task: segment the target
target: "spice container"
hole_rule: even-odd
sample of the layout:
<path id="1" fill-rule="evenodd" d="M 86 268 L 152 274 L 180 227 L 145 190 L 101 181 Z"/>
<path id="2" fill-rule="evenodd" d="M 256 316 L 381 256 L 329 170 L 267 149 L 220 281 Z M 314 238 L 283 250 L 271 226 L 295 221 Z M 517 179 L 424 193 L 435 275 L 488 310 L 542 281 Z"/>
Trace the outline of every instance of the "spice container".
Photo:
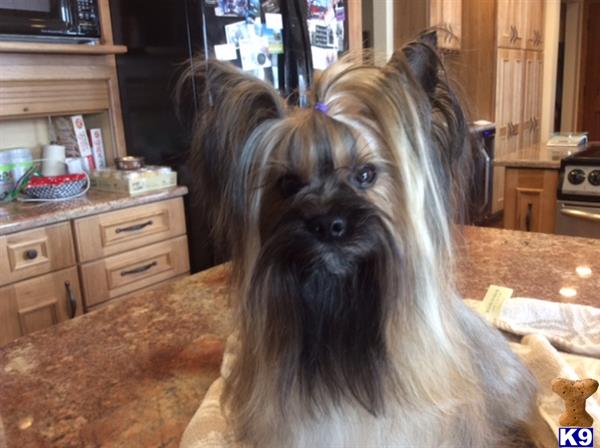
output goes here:
<path id="1" fill-rule="evenodd" d="M 17 183 L 21 178 L 33 164 L 31 150 L 28 148 L 15 148 L 7 151 L 10 156 L 12 167 L 12 173 L 14 182 Z"/>

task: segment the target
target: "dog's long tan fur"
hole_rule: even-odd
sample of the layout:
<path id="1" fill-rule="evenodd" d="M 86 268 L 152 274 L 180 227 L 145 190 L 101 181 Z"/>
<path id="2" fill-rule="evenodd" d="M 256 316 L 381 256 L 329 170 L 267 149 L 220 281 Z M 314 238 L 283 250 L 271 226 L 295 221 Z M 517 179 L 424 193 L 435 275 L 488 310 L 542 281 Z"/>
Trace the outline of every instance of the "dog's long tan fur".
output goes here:
<path id="1" fill-rule="evenodd" d="M 443 68 L 434 50 L 421 42 L 412 42 L 381 67 L 364 58 L 345 58 L 321 73 L 313 87 L 314 102 L 325 105 L 326 110 L 286 108 L 269 86 L 221 63 L 209 62 L 194 66 L 212 100 L 198 126 L 197 171 L 209 194 L 206 205 L 225 227 L 234 267 L 233 303 L 240 328 L 241 349 L 221 403 L 239 440 L 258 447 L 506 447 L 526 444 L 526 427 L 535 406 L 534 380 L 509 349 L 502 336 L 464 306 L 453 285 L 453 241 L 450 221 L 456 216 L 469 157 L 466 126 L 462 112 L 445 79 Z M 323 238 L 322 227 L 311 224 L 318 218 L 329 224 L 336 216 L 343 220 L 344 238 Z M 375 177 L 367 183 L 359 183 L 370 175 Z"/>

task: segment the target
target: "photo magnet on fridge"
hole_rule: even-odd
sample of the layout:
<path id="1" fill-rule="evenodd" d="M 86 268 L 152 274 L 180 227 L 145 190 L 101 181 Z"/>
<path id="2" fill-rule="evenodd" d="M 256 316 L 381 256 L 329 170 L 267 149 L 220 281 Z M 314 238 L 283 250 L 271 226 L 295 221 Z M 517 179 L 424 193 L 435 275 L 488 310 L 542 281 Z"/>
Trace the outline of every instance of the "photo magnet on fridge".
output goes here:
<path id="1" fill-rule="evenodd" d="M 226 39 L 228 44 L 232 44 L 238 49 L 240 40 L 246 40 L 250 39 L 250 34 L 248 24 L 244 21 L 240 21 L 225 26 Z"/>
<path id="2" fill-rule="evenodd" d="M 218 4 L 215 8 L 215 15 L 219 17 L 246 17 L 248 14 L 248 0 L 218 0 Z"/>

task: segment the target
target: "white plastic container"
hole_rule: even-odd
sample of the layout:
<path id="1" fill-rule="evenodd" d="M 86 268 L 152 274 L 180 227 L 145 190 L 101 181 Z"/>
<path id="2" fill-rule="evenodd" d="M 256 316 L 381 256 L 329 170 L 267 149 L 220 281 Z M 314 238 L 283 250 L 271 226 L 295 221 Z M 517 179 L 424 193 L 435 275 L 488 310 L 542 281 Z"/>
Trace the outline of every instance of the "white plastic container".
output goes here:
<path id="1" fill-rule="evenodd" d="M 0 151 L 0 200 L 3 200 L 10 192 L 14 186 L 14 180 L 12 170 L 12 164 L 10 155 L 9 151 Z"/>
<path id="2" fill-rule="evenodd" d="M 32 154 L 30 148 L 15 148 L 8 151 L 11 160 L 12 168 L 13 179 L 16 184 L 19 180 L 32 165 Z"/>

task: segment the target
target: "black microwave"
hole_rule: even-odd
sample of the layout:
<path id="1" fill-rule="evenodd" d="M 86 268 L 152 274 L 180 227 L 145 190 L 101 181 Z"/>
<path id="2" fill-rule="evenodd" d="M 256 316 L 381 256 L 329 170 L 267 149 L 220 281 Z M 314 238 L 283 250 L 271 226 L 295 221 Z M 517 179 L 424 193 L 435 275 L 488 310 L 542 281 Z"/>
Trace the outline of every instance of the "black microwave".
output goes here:
<path id="1" fill-rule="evenodd" d="M 7 40 L 44 40 L 74 42 L 91 42 L 100 38 L 100 27 L 97 0 L 0 0 L 0 39 Z"/>

